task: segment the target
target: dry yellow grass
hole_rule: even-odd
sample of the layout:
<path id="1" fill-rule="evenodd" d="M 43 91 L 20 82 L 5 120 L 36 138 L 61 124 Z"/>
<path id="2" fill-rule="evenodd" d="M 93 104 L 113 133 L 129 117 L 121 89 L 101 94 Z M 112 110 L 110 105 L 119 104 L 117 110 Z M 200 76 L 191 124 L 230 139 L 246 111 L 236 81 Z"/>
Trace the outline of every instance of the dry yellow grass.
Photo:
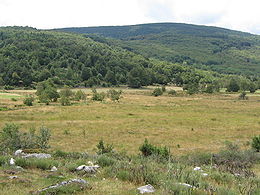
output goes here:
<path id="1" fill-rule="evenodd" d="M 145 138 L 158 145 L 165 145 L 170 147 L 173 154 L 180 154 L 198 151 L 217 151 L 222 147 L 225 141 L 234 141 L 243 146 L 251 139 L 251 137 L 260 133 L 260 97 L 256 95 L 252 96 L 246 101 L 241 101 L 237 100 L 238 94 L 200 95 L 193 96 L 173 97 L 165 95 L 158 97 L 150 96 L 151 88 L 140 90 L 133 90 L 123 89 L 124 92 L 123 97 L 118 103 L 107 101 L 104 103 L 88 101 L 88 104 L 81 104 L 64 107 L 57 104 L 47 106 L 38 104 L 32 107 L 25 107 L 14 110 L 6 111 L 0 111 L 0 129 L 5 123 L 12 122 L 19 124 L 22 129 L 44 125 L 48 127 L 52 130 L 52 139 L 51 141 L 52 149 L 61 149 L 67 151 L 93 151 L 98 141 L 103 138 L 105 142 L 114 144 L 116 150 L 124 150 L 130 153 L 138 153 L 138 148 L 143 142 Z M 0 98 L 0 105 L 8 104 L 8 101 Z M 21 102 L 13 102 L 9 100 L 9 104 L 21 104 Z M 23 95 L 32 91 L 22 91 Z M 86 93 L 91 94 L 90 89 Z M 180 148 L 176 147 L 179 143 Z M 15 91 L 14 93 L 19 93 L 19 91 Z"/>

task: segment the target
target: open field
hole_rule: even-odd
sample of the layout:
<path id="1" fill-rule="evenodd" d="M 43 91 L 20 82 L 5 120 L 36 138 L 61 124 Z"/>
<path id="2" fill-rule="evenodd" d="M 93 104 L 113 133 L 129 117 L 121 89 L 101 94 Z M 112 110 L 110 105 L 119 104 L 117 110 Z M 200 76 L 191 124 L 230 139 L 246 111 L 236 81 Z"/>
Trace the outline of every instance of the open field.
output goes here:
<path id="1" fill-rule="evenodd" d="M 130 153 L 137 153 L 139 145 L 147 138 L 153 143 L 157 145 L 165 145 L 170 147 L 173 154 L 182 154 L 197 151 L 217 151 L 222 147 L 225 141 L 233 141 L 242 146 L 246 145 L 252 136 L 260 134 L 260 97 L 258 94 L 250 95 L 249 100 L 245 101 L 238 100 L 238 94 L 197 95 L 191 96 L 187 96 L 183 95 L 175 97 L 166 95 L 158 97 L 150 96 L 151 88 L 146 89 L 136 90 L 124 89 L 123 98 L 118 102 L 112 102 L 108 100 L 102 103 L 98 102 L 93 102 L 88 99 L 86 103 L 75 104 L 71 106 L 64 107 L 57 104 L 53 104 L 49 106 L 38 104 L 32 107 L 19 107 L 12 110 L 0 112 L 0 127 L 3 127 L 5 123 L 13 122 L 19 124 L 22 129 L 28 129 L 32 127 L 38 127 L 42 125 L 49 127 L 52 133 L 51 145 L 53 149 L 60 149 L 68 151 L 93 151 L 97 143 L 101 138 L 114 145 L 116 150 L 124 150 Z M 0 100 L 1 104 L 12 108 L 16 105 L 22 104 L 21 100 L 14 102 L 5 97 L 12 97 L 14 93 L 22 95 L 28 94 L 35 91 L 9 91 L 10 95 L 6 96 L 1 95 Z M 89 88 L 86 92 L 90 97 L 91 93 Z M 99 91 L 103 91 L 108 89 L 99 89 Z"/>
<path id="2" fill-rule="evenodd" d="M 199 152 L 212 152 L 217 153 L 224 146 L 226 141 L 232 141 L 244 148 L 249 148 L 252 137 L 260 134 L 260 93 L 249 94 L 249 100 L 238 100 L 238 94 L 231 94 L 221 93 L 212 95 L 202 94 L 189 96 L 182 92 L 182 88 L 173 88 L 178 92 L 178 96 L 169 96 L 166 92 L 163 96 L 155 97 L 151 96 L 153 87 L 138 89 L 128 89 L 123 86 L 123 98 L 118 102 L 113 102 L 107 98 L 104 102 L 91 101 L 91 89 L 82 89 L 88 97 L 86 102 L 75 103 L 70 106 L 61 106 L 59 102 L 47 105 L 36 102 L 30 107 L 23 105 L 23 98 L 27 95 L 33 95 L 36 90 L 13 90 L 0 93 L 0 108 L 4 108 L 0 113 L 0 129 L 7 123 L 14 123 L 19 124 L 22 130 L 26 130 L 44 125 L 51 129 L 51 136 L 49 153 L 53 154 L 53 158 L 40 160 L 27 159 L 23 162 L 19 157 L 9 156 L 0 156 L 0 195 L 26 194 L 63 181 L 74 178 L 82 178 L 88 182 L 88 188 L 75 192 L 68 188 L 66 193 L 100 195 L 108 194 L 115 195 L 138 195 L 137 188 L 150 182 L 156 189 L 155 195 L 175 194 L 173 190 L 178 194 L 252 194 L 259 194 L 259 163 L 255 163 L 250 169 L 255 176 L 244 176 L 241 170 L 241 176 L 214 168 L 210 162 L 213 157 L 203 157 L 201 162 L 198 157 L 192 164 L 193 159 L 181 161 L 180 156 L 192 153 L 199 156 Z M 135 155 L 139 153 L 139 147 L 146 137 L 155 146 L 169 146 L 174 157 L 180 157 L 178 162 L 162 161 Z M 112 155 L 96 155 L 97 150 L 96 146 L 100 139 L 114 145 L 115 150 L 123 153 Z M 75 168 L 80 165 L 85 164 L 90 160 L 101 165 L 100 171 L 92 175 L 75 172 Z M 88 152 L 88 157 L 75 157 L 61 156 L 68 153 L 61 152 L 60 156 L 55 155 L 58 149 L 75 155 L 79 152 Z M 25 169 L 19 170 L 8 164 L 11 157 L 15 157 L 17 164 Z M 192 188 L 182 187 L 179 183 L 187 183 L 197 187 Z M 54 165 L 58 167 L 58 172 L 50 172 L 50 168 Z M 204 171 L 194 171 L 194 166 L 202 166 Z M 18 177 L 10 180 L 10 174 L 14 174 Z M 97 90 L 105 92 L 109 89 L 103 88 Z M 124 157 L 124 152 L 130 156 Z M 208 176 L 201 176 L 204 172 Z M 208 159 L 206 163 L 202 160 Z"/>

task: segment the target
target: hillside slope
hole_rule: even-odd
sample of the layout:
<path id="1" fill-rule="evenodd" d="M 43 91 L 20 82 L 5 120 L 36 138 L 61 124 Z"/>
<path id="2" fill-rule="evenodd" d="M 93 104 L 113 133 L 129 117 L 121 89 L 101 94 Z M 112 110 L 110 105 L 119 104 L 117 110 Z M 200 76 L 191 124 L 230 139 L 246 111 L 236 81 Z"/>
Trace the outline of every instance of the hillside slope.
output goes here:
<path id="1" fill-rule="evenodd" d="M 260 36 L 242 32 L 215 27 L 203 26 L 175 23 L 156 23 L 154 24 L 146 24 L 127 26 L 90 27 L 56 29 L 56 30 L 69 32 L 82 33 L 98 41 L 118 45 L 131 51 L 139 53 L 147 57 L 152 58 L 191 65 L 198 68 L 211 70 L 223 73 L 234 74 L 252 75 L 259 76 L 260 74 Z"/>
<path id="2" fill-rule="evenodd" d="M 106 86 L 110 85 L 127 84 L 132 87 L 138 87 L 155 83 L 163 84 L 174 81 L 178 78 L 178 84 L 183 84 L 193 81 L 200 82 L 201 78 L 205 82 L 212 81 L 214 77 L 212 73 L 200 71 L 186 66 L 168 63 L 147 59 L 142 56 L 116 46 L 112 46 L 94 41 L 81 35 L 60 32 L 44 31 L 31 28 L 15 27 L 7 27 L 5 28 L 0 28 L 0 86 L 4 85 L 17 86 L 32 86 L 36 83 L 51 78 L 57 85 L 80 86 L 92 86 L 99 85 Z"/>

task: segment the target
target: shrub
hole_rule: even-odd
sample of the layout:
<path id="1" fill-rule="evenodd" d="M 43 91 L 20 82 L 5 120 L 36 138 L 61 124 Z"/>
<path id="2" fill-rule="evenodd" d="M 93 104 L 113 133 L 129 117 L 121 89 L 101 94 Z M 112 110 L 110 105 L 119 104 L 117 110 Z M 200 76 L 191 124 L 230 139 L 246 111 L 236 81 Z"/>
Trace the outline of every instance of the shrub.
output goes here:
<path id="1" fill-rule="evenodd" d="M 252 144 L 251 145 L 253 149 L 257 152 L 260 152 L 260 135 L 258 136 L 256 136 L 252 138 Z"/>
<path id="2" fill-rule="evenodd" d="M 74 95 L 73 91 L 71 89 L 67 88 L 63 89 L 59 92 L 60 97 L 65 97 L 69 98 Z"/>
<path id="3" fill-rule="evenodd" d="M 238 92 L 240 88 L 238 84 L 238 81 L 234 79 L 231 79 L 227 87 L 227 91 L 230 92 Z"/>
<path id="4" fill-rule="evenodd" d="M 105 98 L 106 94 L 104 92 L 98 93 L 96 89 L 92 89 L 93 94 L 92 99 L 92 100 L 97 101 L 103 101 Z"/>
<path id="5" fill-rule="evenodd" d="M 256 154 L 252 151 L 251 150 L 241 151 L 237 145 L 231 143 L 227 143 L 226 148 L 218 153 L 218 154 L 213 155 L 213 162 L 223 171 L 227 171 L 233 174 L 237 173 L 242 174 L 246 176 L 252 176 L 253 174 L 251 170 L 250 169 L 254 163 L 258 161 L 259 159 Z"/>
<path id="6" fill-rule="evenodd" d="M 247 100 L 249 98 L 246 96 L 246 92 L 243 91 L 239 96 L 239 99 L 242 100 Z"/>
<path id="7" fill-rule="evenodd" d="M 162 92 L 166 92 L 166 86 L 164 84 L 162 87 Z"/>
<path id="8" fill-rule="evenodd" d="M 20 132 L 19 130 L 19 126 L 15 124 L 11 123 L 12 124 L 6 124 L 2 131 L 0 135 L 0 150 L 3 152 L 7 152 L 14 151 L 18 149 L 34 149 L 36 148 L 45 149 L 49 148 L 48 141 L 49 143 L 50 135 L 50 131 L 48 128 L 44 127 L 40 127 L 39 131 L 39 135 L 35 135 L 35 129 L 31 129 L 27 132 Z"/>
<path id="9" fill-rule="evenodd" d="M 33 106 L 34 98 L 30 96 L 31 97 L 26 97 L 23 101 L 24 104 L 28 106 Z"/>
<path id="10" fill-rule="evenodd" d="M 153 96 L 158 97 L 156 96 L 161 96 L 163 94 L 163 90 L 160 88 L 155 88 L 152 93 Z"/>
<path id="11" fill-rule="evenodd" d="M 79 90 L 75 93 L 75 100 L 78 101 L 82 100 L 86 100 L 86 95 L 83 91 Z"/>
<path id="12" fill-rule="evenodd" d="M 62 96 L 60 100 L 61 105 L 63 106 L 67 106 L 71 105 L 71 101 L 70 101 L 69 97 Z"/>
<path id="13" fill-rule="evenodd" d="M 8 156 L 0 156 L 0 166 L 2 166 L 6 164 L 7 164 L 10 159 Z"/>
<path id="14" fill-rule="evenodd" d="M 205 153 L 199 152 L 197 153 L 193 153 L 186 156 L 184 156 L 182 161 L 186 164 L 193 165 L 193 166 L 204 165 L 209 165 L 211 163 L 212 159 L 212 154 L 208 153 Z"/>
<path id="15" fill-rule="evenodd" d="M 115 162 L 115 158 L 114 160 L 113 158 L 106 155 L 102 155 L 97 159 L 97 163 L 102 167 L 112 166 L 116 161 Z"/>
<path id="16" fill-rule="evenodd" d="M 172 89 L 168 91 L 168 94 L 171 95 L 176 95 L 178 93 L 174 90 Z"/>
<path id="17" fill-rule="evenodd" d="M 200 91 L 199 86 L 199 84 L 197 83 L 190 83 L 192 82 L 185 84 L 183 88 L 183 90 L 187 90 L 187 93 L 190 95 L 192 95 L 199 92 Z"/>
<path id="18" fill-rule="evenodd" d="M 39 98 L 40 102 L 45 103 L 48 105 L 50 101 L 56 102 L 59 97 L 59 93 L 57 91 L 57 87 L 56 89 L 55 85 L 52 80 L 47 80 L 42 82 L 41 82 L 37 84 L 37 88 L 36 95 L 40 97 Z"/>
<path id="19" fill-rule="evenodd" d="M 98 154 L 102 154 L 109 153 L 113 152 L 113 148 L 114 148 L 112 144 L 107 144 L 105 145 L 104 141 L 101 139 L 97 145 L 98 152 L 96 153 Z"/>
<path id="20" fill-rule="evenodd" d="M 141 154 L 146 157 L 149 156 L 153 155 L 158 156 L 165 158 L 169 158 L 170 156 L 170 152 L 168 148 L 166 147 L 158 147 L 153 145 L 149 143 L 147 139 L 145 139 L 144 143 L 140 146 L 139 150 L 143 153 Z"/>
<path id="21" fill-rule="evenodd" d="M 39 136 L 37 136 L 37 142 L 36 142 L 38 146 L 38 148 L 45 149 L 47 149 L 51 147 L 48 144 L 49 140 L 51 136 L 50 131 L 47 127 L 42 126 L 41 128 L 40 126 L 39 132 Z"/>
<path id="22" fill-rule="evenodd" d="M 123 91 L 119 90 L 118 91 L 114 89 L 111 89 L 107 92 L 107 96 L 113 101 L 118 101 L 121 97 L 122 92 Z"/>
<path id="23" fill-rule="evenodd" d="M 17 101 L 17 99 L 15 98 L 11 98 L 12 101 Z"/>
<path id="24" fill-rule="evenodd" d="M 46 103 L 44 104 L 49 105 L 50 101 L 50 100 L 47 94 L 46 93 L 42 93 L 42 94 L 38 96 L 39 100 L 41 103 Z"/>
<path id="25" fill-rule="evenodd" d="M 13 90 L 15 88 L 13 86 L 5 85 L 4 88 L 6 90 Z"/>

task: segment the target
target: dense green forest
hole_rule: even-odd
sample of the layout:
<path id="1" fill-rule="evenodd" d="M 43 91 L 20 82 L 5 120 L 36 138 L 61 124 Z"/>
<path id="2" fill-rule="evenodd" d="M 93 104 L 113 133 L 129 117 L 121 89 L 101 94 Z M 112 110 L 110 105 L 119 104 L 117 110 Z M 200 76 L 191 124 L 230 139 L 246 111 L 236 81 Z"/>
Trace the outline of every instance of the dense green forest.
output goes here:
<path id="1" fill-rule="evenodd" d="M 60 31 L 83 33 L 97 41 L 104 42 L 111 44 L 115 44 L 134 52 L 139 53 L 148 58 L 156 58 L 162 60 L 189 65 L 197 68 L 216 71 L 220 73 L 231 74 L 251 75 L 258 76 L 260 75 L 260 36 L 216 27 L 201 26 L 188 24 L 174 23 L 156 23 L 154 24 L 145 24 L 129 26 L 88 27 L 78 28 L 71 28 L 57 29 Z"/>
<path id="2" fill-rule="evenodd" d="M 6 27 L 0 29 L 0 85 L 7 89 L 15 87 L 36 87 L 37 83 L 52 79 L 52 83 L 61 86 L 69 86 L 74 87 L 83 86 L 87 87 L 100 86 L 115 86 L 124 84 L 134 88 L 154 84 L 163 84 L 172 83 L 190 89 L 191 93 L 204 90 L 210 87 L 209 91 L 213 91 L 231 84 L 239 85 L 239 89 L 246 90 L 259 88 L 259 82 L 257 77 L 230 76 L 207 70 L 201 70 L 182 63 L 173 63 L 152 58 L 147 58 L 123 48 L 113 45 L 99 42 L 80 34 L 67 33 L 61 32 L 39 30 L 27 27 Z"/>

